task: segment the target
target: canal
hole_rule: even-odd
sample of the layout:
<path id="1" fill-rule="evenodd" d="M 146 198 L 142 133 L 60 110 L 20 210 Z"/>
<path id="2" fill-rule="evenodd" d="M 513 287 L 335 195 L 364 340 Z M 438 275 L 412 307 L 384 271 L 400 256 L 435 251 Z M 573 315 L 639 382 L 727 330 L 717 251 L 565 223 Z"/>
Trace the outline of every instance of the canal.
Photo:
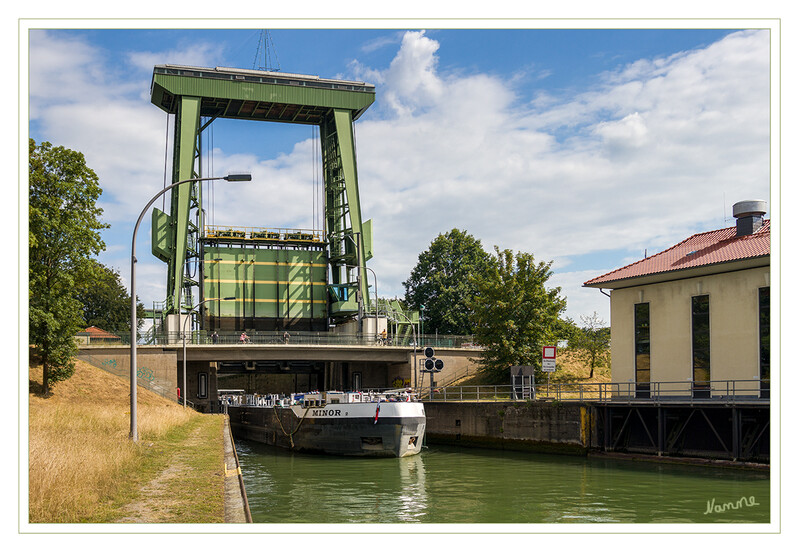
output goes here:
<path id="1" fill-rule="evenodd" d="M 770 514 L 769 473 L 736 469 L 550 455 L 478 449 L 431 446 L 418 455 L 400 459 L 367 459 L 297 454 L 243 439 L 236 443 L 254 523 L 698 523 L 768 523 Z"/>

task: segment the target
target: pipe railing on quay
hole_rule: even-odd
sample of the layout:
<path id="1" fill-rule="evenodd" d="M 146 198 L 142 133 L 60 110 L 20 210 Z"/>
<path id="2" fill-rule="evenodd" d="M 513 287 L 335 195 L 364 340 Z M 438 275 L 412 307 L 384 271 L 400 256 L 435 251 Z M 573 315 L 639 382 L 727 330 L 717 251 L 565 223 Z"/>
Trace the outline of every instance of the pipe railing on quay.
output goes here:
<path id="1" fill-rule="evenodd" d="M 521 401 L 592 402 L 623 404 L 668 404 L 672 403 L 691 404 L 730 404 L 751 403 L 766 404 L 770 402 L 768 380 L 715 380 L 698 385 L 691 381 L 675 382 L 650 382 L 647 388 L 633 382 L 615 383 L 597 383 L 563 382 L 534 384 L 535 393 L 531 393 L 530 385 L 491 385 L 435 387 L 431 395 L 430 389 L 420 389 L 420 396 L 423 401 L 450 402 L 504 402 Z"/>

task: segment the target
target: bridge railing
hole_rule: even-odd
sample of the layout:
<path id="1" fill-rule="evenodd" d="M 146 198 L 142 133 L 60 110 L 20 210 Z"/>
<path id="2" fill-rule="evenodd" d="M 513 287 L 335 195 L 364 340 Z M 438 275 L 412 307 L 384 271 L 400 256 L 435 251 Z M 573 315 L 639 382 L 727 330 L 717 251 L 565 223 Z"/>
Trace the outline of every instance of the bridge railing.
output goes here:
<path id="1" fill-rule="evenodd" d="M 700 384 L 691 381 L 673 382 L 651 382 L 645 385 L 632 382 L 616 383 L 538 383 L 534 385 L 535 394 L 531 393 L 530 385 L 490 385 L 434 387 L 432 394 L 429 388 L 418 390 L 422 400 L 452 402 L 492 402 L 538 400 L 568 402 L 606 402 L 632 404 L 637 403 L 665 403 L 676 402 L 693 404 L 718 403 L 732 404 L 752 401 L 766 403 L 770 401 L 769 380 L 716 380 Z"/>
<path id="2" fill-rule="evenodd" d="M 299 345 L 334 345 L 414 347 L 414 341 L 412 337 L 390 336 L 383 340 L 379 335 L 366 335 L 344 334 L 328 332 L 289 331 L 287 336 L 284 331 L 258 331 L 250 332 L 230 331 L 220 332 L 198 331 L 186 332 L 186 344 L 219 345 L 276 345 L 280 344 Z M 480 348 L 475 345 L 472 336 L 433 335 L 421 335 L 417 347 L 420 352 L 427 346 L 442 348 Z M 78 340 L 82 346 L 130 345 L 130 335 L 113 335 L 100 338 L 81 335 Z M 183 341 L 183 332 L 159 332 L 147 334 L 146 344 L 141 338 L 138 344 L 159 345 L 181 345 Z"/>

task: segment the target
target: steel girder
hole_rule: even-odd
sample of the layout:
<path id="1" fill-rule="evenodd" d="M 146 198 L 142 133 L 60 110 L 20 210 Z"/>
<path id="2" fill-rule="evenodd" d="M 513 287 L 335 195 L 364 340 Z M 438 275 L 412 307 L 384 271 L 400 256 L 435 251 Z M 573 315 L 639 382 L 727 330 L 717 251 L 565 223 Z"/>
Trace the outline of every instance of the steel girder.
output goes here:
<path id="1" fill-rule="evenodd" d="M 151 92 L 152 103 L 169 113 L 176 114 L 172 182 L 202 177 L 199 158 L 202 116 L 226 118 L 316 124 L 320 127 L 325 193 L 325 221 L 328 240 L 332 285 L 357 291 L 357 301 L 345 300 L 330 308 L 331 313 L 348 318 L 369 304 L 366 262 L 372 255 L 371 221 L 362 221 L 358 188 L 353 123 L 374 101 L 374 86 L 363 83 L 322 79 L 309 76 L 219 68 L 213 69 L 158 65 L 154 70 Z M 169 215 L 155 210 L 153 216 L 153 254 L 168 263 L 166 314 L 179 313 L 180 291 L 185 284 L 183 270 L 187 260 L 194 254 L 192 232 L 197 235 L 203 230 L 192 226 L 191 215 L 194 208 L 198 214 L 198 226 L 202 226 L 200 187 L 197 183 L 187 183 L 173 189 Z M 354 281 L 348 280 L 352 268 L 357 274 Z"/>

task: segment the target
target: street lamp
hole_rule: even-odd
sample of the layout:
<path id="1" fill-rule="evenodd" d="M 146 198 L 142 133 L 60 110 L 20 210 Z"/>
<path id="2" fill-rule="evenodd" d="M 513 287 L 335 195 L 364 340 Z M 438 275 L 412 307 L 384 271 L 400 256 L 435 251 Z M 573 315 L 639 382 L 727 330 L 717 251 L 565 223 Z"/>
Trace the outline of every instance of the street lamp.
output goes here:
<path id="1" fill-rule="evenodd" d="M 135 267 L 136 259 L 135 255 L 136 239 L 139 226 L 145 214 L 156 200 L 168 191 L 183 183 L 213 180 L 242 181 L 251 181 L 251 175 L 247 173 L 232 173 L 222 177 L 192 178 L 173 183 L 159 191 L 146 205 L 138 218 L 133 231 L 131 254 L 131 335 L 130 362 L 130 440 L 138 442 L 137 417 L 137 342 L 137 301 L 135 281 Z"/>
<path id="2" fill-rule="evenodd" d="M 377 311 L 377 307 L 379 300 L 377 284 L 377 277 L 375 272 L 372 268 L 365 266 L 361 267 L 354 265 L 342 265 L 349 269 L 354 268 L 358 269 L 363 268 L 372 272 L 375 284 L 375 297 L 376 313 Z M 367 290 L 368 288 L 368 279 L 367 281 Z"/>
<path id="3" fill-rule="evenodd" d="M 191 317 L 191 313 L 196 310 L 205 303 L 212 301 L 224 301 L 235 300 L 237 297 L 227 297 L 223 298 L 211 298 L 204 300 L 199 303 L 188 312 L 186 318 L 184 318 L 182 326 L 183 356 L 183 389 L 182 393 L 183 397 L 183 408 L 186 409 L 187 393 L 187 372 L 186 368 L 187 364 L 186 357 L 186 323 Z"/>

